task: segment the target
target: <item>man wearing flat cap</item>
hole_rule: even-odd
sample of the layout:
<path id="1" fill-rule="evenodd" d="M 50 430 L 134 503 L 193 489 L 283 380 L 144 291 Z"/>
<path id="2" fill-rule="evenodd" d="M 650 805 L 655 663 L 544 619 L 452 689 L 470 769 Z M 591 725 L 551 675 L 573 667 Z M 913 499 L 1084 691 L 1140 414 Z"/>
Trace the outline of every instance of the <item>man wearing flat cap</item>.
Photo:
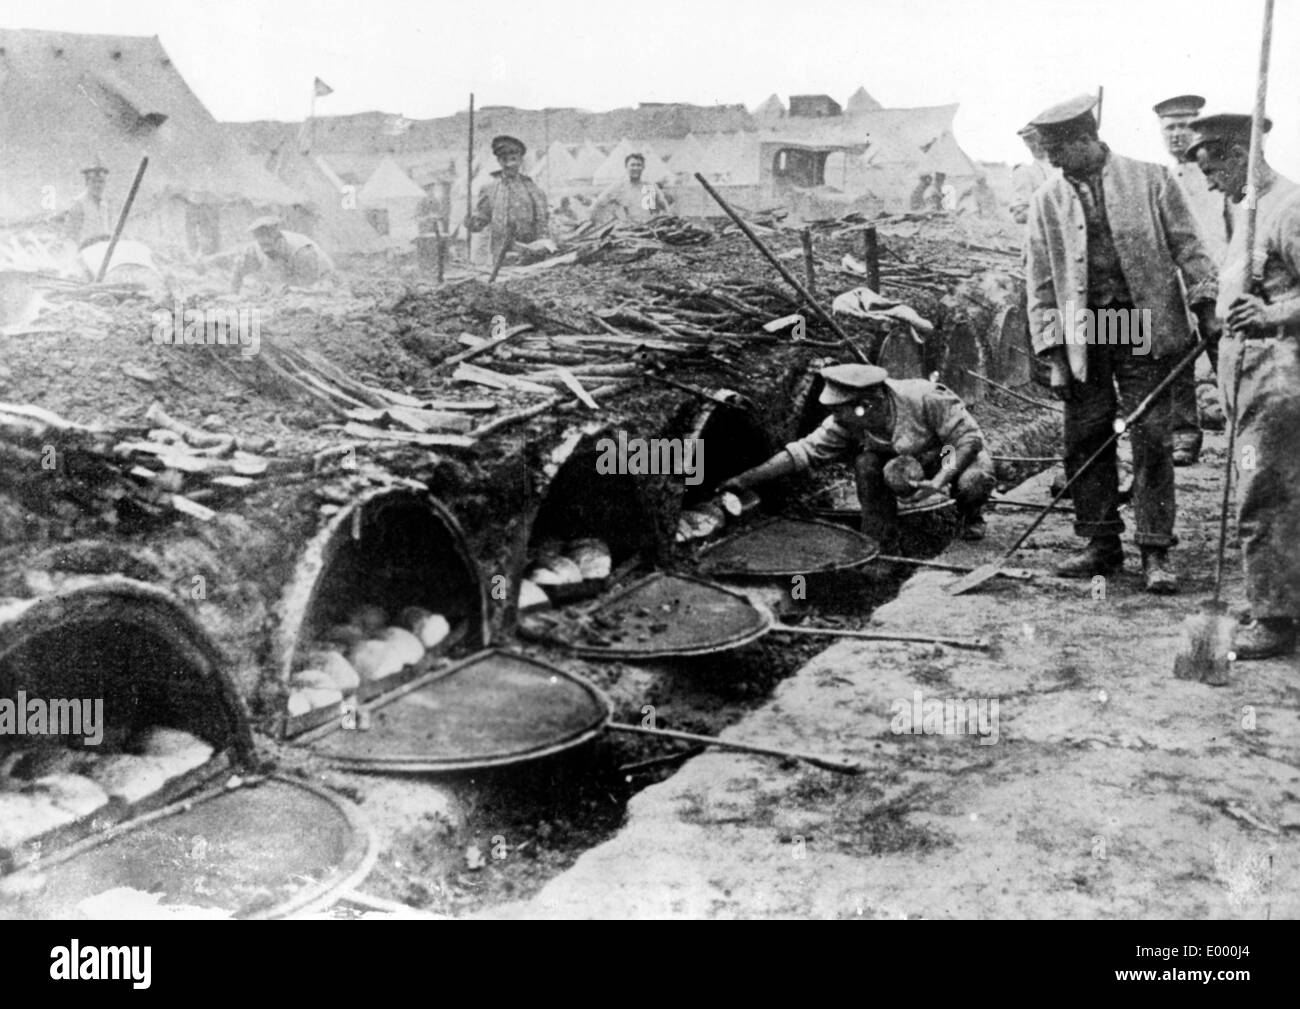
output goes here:
<path id="1" fill-rule="evenodd" d="M 86 189 L 76 197 L 65 213 L 63 218 L 65 234 L 80 250 L 96 242 L 109 240 L 117 222 L 105 197 L 106 179 L 110 171 L 97 156 L 92 164 L 82 170 Z"/>
<path id="2" fill-rule="evenodd" d="M 1187 94 L 1163 100 L 1152 107 L 1159 121 L 1163 141 L 1172 159 L 1171 174 L 1182 188 L 1199 226 L 1206 249 L 1216 265 L 1221 264 L 1228 240 L 1228 204 L 1222 196 L 1210 189 L 1194 158 L 1189 161 L 1187 151 L 1196 135 L 1189 125 L 1199 114 L 1206 101 L 1202 96 Z M 1202 435 L 1196 391 L 1196 371 L 1191 368 L 1177 379 L 1172 387 L 1172 421 L 1174 444 L 1174 462 L 1176 466 L 1193 465 L 1199 457 L 1202 444 Z"/>
<path id="3" fill-rule="evenodd" d="M 493 138 L 492 150 L 500 166 L 480 195 L 474 213 L 466 218 L 466 227 L 473 233 L 490 226 L 491 250 L 493 257 L 506 245 L 527 244 L 548 238 L 548 206 L 544 194 L 532 179 L 519 171 L 527 148 L 519 139 L 505 135 Z"/>
<path id="4" fill-rule="evenodd" d="M 1053 394 L 1065 402 L 1064 433 L 1067 476 L 1073 477 L 1108 439 L 1118 415 L 1131 413 L 1193 342 L 1184 295 L 1204 333 L 1218 333 L 1214 310 L 1216 273 L 1184 193 L 1165 167 L 1115 155 L 1100 141 L 1092 111 L 1096 98 L 1088 94 L 1045 110 L 1032 120 L 1050 162 L 1063 172 L 1039 188 L 1031 199 L 1028 265 L 1028 307 L 1034 351 L 1049 361 Z M 1172 593 L 1179 587 L 1166 553 L 1174 542 L 1175 492 L 1169 395 L 1164 395 L 1130 428 L 1134 465 L 1135 539 L 1141 551 L 1144 583 L 1149 592 Z M 1058 576 L 1086 578 L 1118 572 L 1123 564 L 1116 446 L 1112 443 L 1075 482 L 1075 533 L 1089 540 L 1085 550 L 1056 567 Z M 1140 339 L 1128 331 L 1134 325 L 1149 330 Z"/>
<path id="5" fill-rule="evenodd" d="M 1237 659 L 1259 659 L 1294 653 L 1300 616 L 1300 388 L 1300 185 L 1276 173 L 1261 156 L 1254 185 L 1257 213 L 1253 254 L 1248 253 L 1244 226 L 1238 217 L 1221 271 L 1218 310 L 1228 327 L 1219 347 L 1219 379 L 1226 409 L 1231 414 L 1235 395 L 1238 530 L 1252 623 L 1236 632 L 1233 645 Z M 1251 116 L 1217 115 L 1195 120 L 1191 125 L 1199 136 L 1189 148 L 1212 188 L 1239 207 L 1247 197 Z"/>
<path id="6" fill-rule="evenodd" d="M 261 275 L 265 283 L 296 288 L 310 287 L 329 277 L 334 271 L 333 263 L 323 250 L 310 238 L 301 234 L 283 229 L 280 220 L 271 215 L 253 220 L 248 229 L 254 239 L 237 265 L 232 278 L 232 289 L 236 294 L 242 288 L 245 278 L 251 275 Z"/>
<path id="7" fill-rule="evenodd" d="M 916 486 L 917 491 L 947 492 L 950 487 L 957 504 L 965 539 L 982 539 L 984 524 L 981 512 L 996 484 L 993 459 L 985 447 L 982 432 L 960 398 L 944 386 L 921 379 L 892 380 L 883 368 L 860 364 L 838 364 L 821 370 L 824 387 L 818 402 L 831 408 L 831 413 L 815 431 L 791 443 L 767 461 L 723 483 L 723 489 L 745 489 L 774 479 L 806 471 L 816 464 L 839 459 L 853 458 L 862 518 L 861 530 L 889 551 L 897 537 L 897 497 L 884 476 L 886 464 L 901 456 L 917 459 L 927 479 Z"/>

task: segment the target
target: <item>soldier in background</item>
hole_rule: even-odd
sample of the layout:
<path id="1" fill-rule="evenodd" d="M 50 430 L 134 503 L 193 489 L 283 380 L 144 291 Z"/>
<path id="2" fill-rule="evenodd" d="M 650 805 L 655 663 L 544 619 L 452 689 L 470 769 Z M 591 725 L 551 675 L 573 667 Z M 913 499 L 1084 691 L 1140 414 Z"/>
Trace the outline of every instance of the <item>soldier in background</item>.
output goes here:
<path id="1" fill-rule="evenodd" d="M 1196 119 L 1206 100 L 1198 95 L 1180 95 L 1157 103 L 1153 108 L 1159 120 L 1163 141 L 1172 159 L 1171 173 L 1183 190 L 1201 232 L 1206 250 L 1217 265 L 1222 263 L 1228 240 L 1228 205 L 1221 194 L 1211 191 L 1199 167 L 1187 158 L 1187 149 L 1196 136 L 1189 124 Z M 1174 441 L 1174 464 L 1179 467 L 1194 464 L 1199 457 L 1202 444 L 1202 426 L 1198 408 L 1195 371 L 1189 368 L 1172 385 L 1172 422 Z"/>
<path id="2" fill-rule="evenodd" d="M 94 163 L 82 171 L 86 189 L 75 198 L 64 215 L 65 234 L 80 250 L 96 242 L 109 240 L 116 223 L 104 194 L 109 170 L 97 156 Z"/>
<path id="3" fill-rule="evenodd" d="M 1041 146 L 1036 128 L 1028 124 L 1017 131 L 1032 156 L 1032 161 L 1026 164 L 1019 164 L 1014 167 L 1011 174 L 1012 196 L 1010 211 L 1013 218 L 1019 225 L 1027 223 L 1030 199 L 1034 191 L 1056 172 L 1047 160 Z"/>
<path id="4" fill-rule="evenodd" d="M 232 278 L 232 291 L 239 292 L 247 275 L 262 274 L 268 283 L 302 288 L 311 286 L 333 274 L 335 265 L 310 237 L 282 229 L 280 220 L 273 217 L 263 217 L 254 221 L 249 228 L 255 240 L 238 263 Z"/>

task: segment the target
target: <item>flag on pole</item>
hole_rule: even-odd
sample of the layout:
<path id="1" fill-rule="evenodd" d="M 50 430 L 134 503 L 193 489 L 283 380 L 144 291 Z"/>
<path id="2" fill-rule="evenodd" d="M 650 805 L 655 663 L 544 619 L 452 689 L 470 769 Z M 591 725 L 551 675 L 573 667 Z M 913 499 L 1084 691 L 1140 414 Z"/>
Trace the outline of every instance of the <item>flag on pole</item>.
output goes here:
<path id="1" fill-rule="evenodd" d="M 314 95 L 318 97 L 322 97 L 333 93 L 333 89 L 324 82 L 318 76 L 314 80 Z"/>

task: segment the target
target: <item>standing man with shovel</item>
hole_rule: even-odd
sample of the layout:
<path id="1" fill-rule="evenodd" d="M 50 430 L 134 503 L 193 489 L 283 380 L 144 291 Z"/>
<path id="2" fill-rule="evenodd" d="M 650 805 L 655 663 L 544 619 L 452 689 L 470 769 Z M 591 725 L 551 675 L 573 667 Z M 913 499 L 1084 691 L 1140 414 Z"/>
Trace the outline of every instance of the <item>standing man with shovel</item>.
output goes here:
<path id="1" fill-rule="evenodd" d="M 1053 395 L 1064 401 L 1066 477 L 1075 478 L 1076 533 L 1090 540 L 1086 549 L 1056 567 L 1057 576 L 1083 578 L 1115 573 L 1123 567 L 1117 457 L 1111 434 L 1118 412 L 1127 413 L 1165 378 L 1180 354 L 1194 344 L 1177 277 L 1182 273 L 1188 301 L 1206 335 L 1217 331 L 1215 265 L 1205 251 L 1185 195 L 1164 167 L 1115 155 L 1100 141 L 1092 112 L 1097 96 L 1085 95 L 1045 110 L 1032 120 L 1049 161 L 1063 172 L 1034 192 L 1029 214 L 1028 307 L 1034 351 L 1049 362 Z M 1178 582 L 1166 555 L 1174 542 L 1175 492 L 1169 395 L 1161 396 L 1132 427 L 1136 532 L 1146 590 L 1162 594 L 1177 592 Z M 1143 319 L 1142 309 L 1152 328 L 1141 343 L 1120 339 L 1096 320 Z M 1094 322 L 1081 333 L 1076 327 L 1081 316 Z"/>
<path id="2" fill-rule="evenodd" d="M 1221 274 L 1218 311 L 1229 329 L 1221 343 L 1219 375 L 1227 414 L 1235 414 L 1238 524 L 1246 586 L 1253 622 L 1235 632 L 1234 651 L 1238 660 L 1270 658 L 1295 652 L 1300 603 L 1300 397 L 1300 186 L 1271 169 L 1259 152 L 1254 177 L 1255 214 L 1252 256 L 1247 251 L 1249 227 L 1238 227 L 1232 235 Z M 1188 150 L 1197 160 L 1211 189 L 1224 193 L 1233 204 L 1241 204 L 1250 194 L 1251 115 L 1214 115 L 1191 123 L 1200 137 Z M 1271 124 L 1261 121 L 1261 134 Z"/>

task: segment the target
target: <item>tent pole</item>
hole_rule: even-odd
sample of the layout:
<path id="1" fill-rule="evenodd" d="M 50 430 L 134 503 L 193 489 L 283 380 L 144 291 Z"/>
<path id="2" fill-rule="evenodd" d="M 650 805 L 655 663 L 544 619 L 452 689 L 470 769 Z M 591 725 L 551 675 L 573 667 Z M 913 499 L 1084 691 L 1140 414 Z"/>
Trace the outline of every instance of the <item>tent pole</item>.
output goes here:
<path id="1" fill-rule="evenodd" d="M 467 263 L 472 262 L 472 234 L 469 229 L 469 218 L 473 213 L 473 198 L 472 189 L 474 138 L 474 95 L 470 92 L 469 101 L 467 176 L 467 216 L 466 225 L 467 247 L 466 259 Z"/>

